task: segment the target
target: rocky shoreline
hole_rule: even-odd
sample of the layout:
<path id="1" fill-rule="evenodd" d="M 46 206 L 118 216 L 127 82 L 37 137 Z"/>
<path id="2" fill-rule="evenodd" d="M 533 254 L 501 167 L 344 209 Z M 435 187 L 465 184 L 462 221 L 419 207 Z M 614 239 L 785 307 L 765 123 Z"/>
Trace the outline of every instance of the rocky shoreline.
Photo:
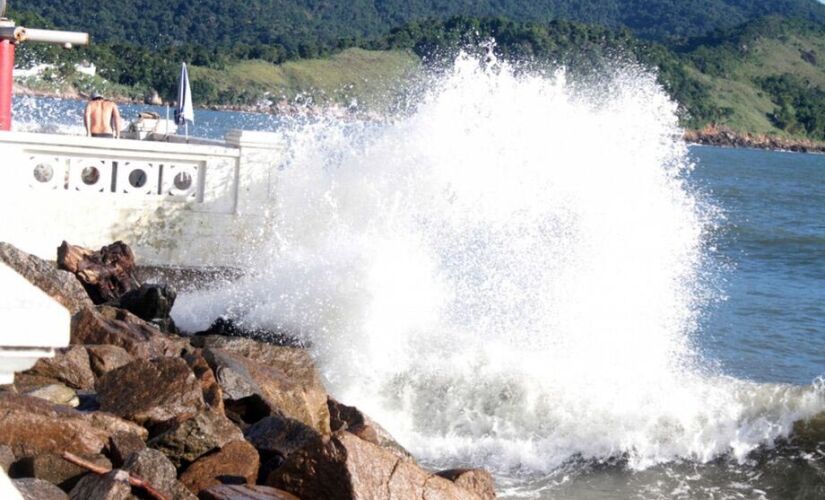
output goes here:
<path id="1" fill-rule="evenodd" d="M 740 133 L 726 127 L 710 125 L 700 130 L 685 130 L 684 139 L 688 143 L 721 147 L 745 148 L 806 153 L 825 153 L 825 142 L 819 142 L 808 139 L 778 137 L 762 134 Z"/>
<path id="2" fill-rule="evenodd" d="M 42 500 L 201 499 L 205 500 L 322 499 L 404 499 L 487 500 L 497 497 L 490 473 L 479 469 L 458 469 L 434 472 L 425 469 L 381 427 L 358 409 L 334 400 L 327 392 L 308 352 L 296 340 L 282 334 L 253 338 L 227 320 L 217 320 L 207 332 L 180 332 L 169 316 L 176 294 L 169 285 L 140 283 L 130 247 L 120 242 L 95 251 L 63 243 L 57 253 L 57 266 L 0 242 L 0 260 L 59 302 L 72 314 L 70 346 L 15 377 L 14 385 L 0 386 L 0 463 L 26 498 Z"/>

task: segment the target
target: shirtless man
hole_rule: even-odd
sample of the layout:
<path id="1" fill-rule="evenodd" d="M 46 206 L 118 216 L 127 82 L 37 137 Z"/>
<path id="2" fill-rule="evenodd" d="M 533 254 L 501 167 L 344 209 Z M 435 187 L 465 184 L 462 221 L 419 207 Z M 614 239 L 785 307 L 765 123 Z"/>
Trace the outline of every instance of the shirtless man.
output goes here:
<path id="1" fill-rule="evenodd" d="M 93 92 L 90 100 L 86 107 L 84 117 L 84 122 L 88 136 L 94 137 L 111 138 L 119 138 L 122 126 L 120 113 L 115 103 L 105 99 L 97 92 Z"/>

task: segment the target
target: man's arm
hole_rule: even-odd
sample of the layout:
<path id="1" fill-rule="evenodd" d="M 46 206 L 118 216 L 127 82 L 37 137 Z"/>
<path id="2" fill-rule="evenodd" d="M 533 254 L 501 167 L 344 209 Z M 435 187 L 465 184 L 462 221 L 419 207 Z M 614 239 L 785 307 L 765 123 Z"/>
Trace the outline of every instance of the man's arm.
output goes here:
<path id="1" fill-rule="evenodd" d="M 112 117 L 112 121 L 114 136 L 116 138 L 120 138 L 120 134 L 122 127 L 122 121 L 120 113 L 117 105 L 113 103 Z"/>

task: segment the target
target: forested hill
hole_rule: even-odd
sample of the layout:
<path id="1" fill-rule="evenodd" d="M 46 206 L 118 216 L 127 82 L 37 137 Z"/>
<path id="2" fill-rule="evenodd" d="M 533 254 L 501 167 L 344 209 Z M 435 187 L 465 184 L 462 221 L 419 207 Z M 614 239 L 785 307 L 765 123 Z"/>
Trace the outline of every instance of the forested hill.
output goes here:
<path id="1" fill-rule="evenodd" d="M 215 48 L 234 47 L 239 44 L 278 47 L 287 58 L 312 56 L 322 48 L 346 38 L 375 38 L 402 24 L 426 18 L 443 19 L 454 16 L 475 17 L 505 17 L 518 21 L 546 22 L 558 19 L 569 20 L 615 28 L 625 27 L 644 38 L 671 42 L 704 35 L 715 30 L 732 27 L 761 16 L 774 15 L 825 22 L 825 6 L 815 0 L 359 0 L 339 1 L 317 0 L 114 0 L 10 0 L 12 9 L 35 12 L 48 22 L 63 28 L 90 31 L 96 42 L 115 43 L 131 42 L 150 47 L 186 44 Z"/>

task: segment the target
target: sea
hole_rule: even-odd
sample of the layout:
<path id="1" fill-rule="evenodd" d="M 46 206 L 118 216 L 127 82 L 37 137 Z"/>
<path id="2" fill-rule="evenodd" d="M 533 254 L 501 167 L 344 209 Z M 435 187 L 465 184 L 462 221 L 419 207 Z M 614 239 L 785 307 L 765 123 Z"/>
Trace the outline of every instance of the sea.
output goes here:
<path id="1" fill-rule="evenodd" d="M 577 499 L 825 499 L 825 441 L 801 448 L 786 441 L 795 423 L 825 412 L 825 156 L 684 145 L 674 103 L 643 69 L 620 66 L 597 84 L 571 81 L 563 71 L 533 74 L 501 63 L 462 55 L 398 106 L 399 112 L 383 121 L 316 117 L 308 120 L 249 113 L 198 111 L 191 134 L 219 140 L 232 127 L 279 133 L 289 145 L 279 166 L 269 236 L 249 235 L 249 254 L 237 256 L 245 278 L 181 295 L 173 313 L 179 325 L 194 332 L 223 315 L 249 326 L 286 331 L 307 341 L 331 393 L 340 401 L 360 407 L 386 428 L 428 468 L 483 467 L 494 473 L 500 498 Z M 17 130 L 82 134 L 80 101 L 19 97 L 14 104 Z M 164 108 L 121 106 L 127 119 L 143 109 L 166 113 Z"/>

